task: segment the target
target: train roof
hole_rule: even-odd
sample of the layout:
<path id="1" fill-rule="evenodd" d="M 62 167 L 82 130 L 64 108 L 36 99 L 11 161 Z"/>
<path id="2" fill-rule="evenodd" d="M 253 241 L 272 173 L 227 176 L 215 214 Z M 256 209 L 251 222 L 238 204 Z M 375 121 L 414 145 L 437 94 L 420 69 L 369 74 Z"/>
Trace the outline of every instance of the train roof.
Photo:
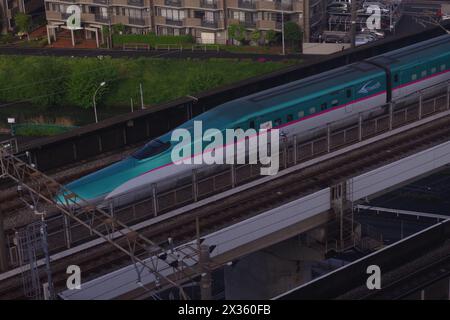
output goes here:
<path id="1" fill-rule="evenodd" d="M 397 69 L 408 65 L 417 63 L 417 61 L 432 57 L 449 54 L 450 50 L 450 34 L 446 34 L 403 48 L 399 49 L 371 58 L 367 59 L 367 61 L 375 62 L 384 65 L 390 65 L 392 69 Z"/>
<path id="2" fill-rule="evenodd" d="M 225 103 L 211 110 L 200 115 L 180 126 L 189 129 L 193 128 L 193 121 L 204 121 L 204 129 L 213 128 L 221 129 L 232 128 L 241 121 L 258 116 L 263 113 L 271 112 L 325 94 L 341 90 L 355 83 L 359 83 L 377 76 L 384 76 L 384 70 L 372 64 L 363 61 L 337 68 L 332 70 L 276 87 Z M 412 63 L 429 55 L 446 54 L 450 51 L 450 35 L 447 34 L 400 49 L 389 52 L 366 60 L 383 65 L 390 65 L 393 69 Z"/>
<path id="3" fill-rule="evenodd" d="M 244 118 L 249 118 L 257 116 L 261 113 L 265 113 L 272 110 L 275 111 L 288 105 L 296 104 L 301 102 L 324 94 L 324 92 L 333 92 L 347 87 L 354 83 L 380 75 L 384 75 L 384 71 L 376 66 L 363 62 L 358 62 L 303 79 L 279 86 L 242 98 L 225 103 L 197 117 L 193 120 L 201 120 L 206 118 L 214 124 L 222 123 L 222 126 L 217 126 L 217 128 L 223 127 L 223 122 L 227 122 L 229 126 L 240 121 Z"/>

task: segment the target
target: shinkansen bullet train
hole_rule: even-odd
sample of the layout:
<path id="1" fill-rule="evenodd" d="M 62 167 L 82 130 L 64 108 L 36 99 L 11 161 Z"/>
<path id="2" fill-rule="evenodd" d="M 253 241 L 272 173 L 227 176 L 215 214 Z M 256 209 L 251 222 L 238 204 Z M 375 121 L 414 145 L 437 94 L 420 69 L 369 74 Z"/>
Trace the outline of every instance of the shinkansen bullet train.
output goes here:
<path id="1" fill-rule="evenodd" d="M 216 128 L 220 130 L 240 128 L 245 130 L 249 128 L 258 128 L 269 123 L 272 128 L 277 128 L 286 136 L 305 133 L 328 123 L 349 118 L 353 114 L 368 111 L 379 111 L 381 106 L 387 103 L 404 101 L 414 93 L 450 79 L 450 35 L 444 35 L 423 42 L 355 63 L 283 85 L 223 104 L 188 121 L 179 127 L 193 131 L 193 120 L 203 121 L 203 129 Z M 67 184 L 66 188 L 93 204 L 100 205 L 119 198 L 123 199 L 122 204 L 127 202 L 127 194 L 133 195 L 135 191 L 144 189 L 154 183 L 160 184 L 188 173 L 200 165 L 174 165 L 171 160 L 171 152 L 174 147 L 170 132 L 151 141 L 130 156 L 112 165 Z"/>

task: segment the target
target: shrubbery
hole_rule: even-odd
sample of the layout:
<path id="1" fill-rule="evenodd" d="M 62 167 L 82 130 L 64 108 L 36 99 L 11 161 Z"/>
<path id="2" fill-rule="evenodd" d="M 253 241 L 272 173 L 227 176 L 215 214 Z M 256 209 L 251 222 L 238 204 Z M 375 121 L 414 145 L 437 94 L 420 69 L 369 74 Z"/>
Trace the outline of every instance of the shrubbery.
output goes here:
<path id="1" fill-rule="evenodd" d="M 149 105 L 168 101 L 183 96 L 211 89 L 215 87 L 276 70 L 286 64 L 275 62 L 260 63 L 253 61 L 241 61 L 221 59 L 201 60 L 155 59 L 146 58 L 114 59 L 107 57 L 93 58 L 44 57 L 28 56 L 0 56 L 0 104 L 6 104 L 10 102 L 21 103 L 17 108 L 0 108 L 0 121 L 5 121 L 6 117 L 15 116 L 23 110 L 28 110 L 27 117 L 53 113 L 57 107 L 74 107 L 82 109 L 91 108 L 94 91 L 98 88 L 101 82 L 105 81 L 106 85 L 99 90 L 96 95 L 97 107 L 107 106 L 118 109 L 117 113 L 123 112 L 123 108 L 130 106 L 130 97 L 136 102 L 140 101 L 139 87 L 142 83 L 145 105 Z M 80 124 L 79 119 L 73 119 L 75 124 Z"/>
<path id="2" fill-rule="evenodd" d="M 166 44 L 176 44 L 180 45 L 185 44 L 192 44 L 195 42 L 193 37 L 191 35 L 169 36 L 157 36 L 152 33 L 143 35 L 135 34 L 113 34 L 113 44 L 116 46 L 121 46 L 127 43 L 144 43 L 148 44 L 153 47 L 157 45 Z"/>

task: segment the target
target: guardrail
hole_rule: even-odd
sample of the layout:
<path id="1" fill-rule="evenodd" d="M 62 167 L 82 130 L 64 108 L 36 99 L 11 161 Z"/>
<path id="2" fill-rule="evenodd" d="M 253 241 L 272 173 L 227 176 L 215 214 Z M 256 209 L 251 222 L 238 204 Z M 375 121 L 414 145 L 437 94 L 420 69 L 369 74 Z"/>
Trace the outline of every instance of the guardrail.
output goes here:
<path id="1" fill-rule="evenodd" d="M 195 44 L 191 45 L 175 44 L 159 44 L 155 45 L 155 50 L 169 50 L 167 51 L 174 50 L 182 51 L 184 50 L 197 51 L 201 50 L 202 51 L 215 51 L 219 52 L 220 50 L 220 46 L 218 45 L 207 45 Z"/>
<path id="2" fill-rule="evenodd" d="M 149 44 L 143 43 L 125 43 L 127 44 L 123 44 L 122 48 L 124 49 L 122 50 L 138 50 L 142 49 L 149 50 L 151 49 L 151 46 Z"/>

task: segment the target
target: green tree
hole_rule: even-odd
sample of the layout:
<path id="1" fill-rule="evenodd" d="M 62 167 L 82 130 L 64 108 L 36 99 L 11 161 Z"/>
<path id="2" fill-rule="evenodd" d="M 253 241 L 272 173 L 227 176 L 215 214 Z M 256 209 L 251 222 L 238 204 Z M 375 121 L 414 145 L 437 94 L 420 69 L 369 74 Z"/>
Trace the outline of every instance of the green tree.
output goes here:
<path id="1" fill-rule="evenodd" d="M 197 70 L 189 74 L 187 78 L 187 85 L 189 93 L 196 93 L 208 90 L 209 89 L 217 87 L 224 83 L 224 79 L 222 74 L 216 72 L 212 72 L 207 70 Z"/>
<path id="2" fill-rule="evenodd" d="M 104 39 L 106 39 L 107 44 L 108 48 L 112 48 L 110 41 L 112 37 L 109 26 L 104 26 L 106 25 L 102 26 L 102 31 Z"/>
<path id="3" fill-rule="evenodd" d="M 121 23 L 117 24 L 116 24 L 112 26 L 113 34 L 123 34 L 125 31 L 125 25 Z"/>
<path id="4" fill-rule="evenodd" d="M 266 42 L 269 46 L 275 42 L 277 37 L 277 33 L 273 30 L 267 30 L 265 34 L 265 40 Z"/>
<path id="5" fill-rule="evenodd" d="M 239 24 L 231 24 L 228 29 L 228 33 L 229 37 L 230 38 L 239 42 L 240 43 L 241 43 L 245 40 L 246 32 L 245 27 Z"/>
<path id="6" fill-rule="evenodd" d="M 301 52 L 302 46 L 302 35 L 303 37 L 302 31 L 300 26 L 294 22 L 290 21 L 289 21 L 284 24 L 284 35 L 285 39 L 289 44 L 289 46 L 295 50 L 299 48 Z"/>
<path id="7" fill-rule="evenodd" d="M 251 40 L 257 44 L 259 44 L 261 37 L 261 31 L 260 31 L 257 29 L 256 29 L 252 31 L 250 35 Z"/>
<path id="8" fill-rule="evenodd" d="M 66 87 L 65 77 L 66 73 L 65 65 L 58 59 L 51 60 L 39 57 L 27 57 L 23 62 L 28 66 L 27 75 L 28 79 L 40 79 L 36 81 L 32 80 L 28 82 L 29 85 L 24 92 L 31 100 L 36 105 L 46 107 L 61 105 L 63 104 Z"/>
<path id="9" fill-rule="evenodd" d="M 111 89 L 111 80 L 115 79 L 117 75 L 117 70 L 109 59 L 98 61 L 100 60 L 86 59 L 77 59 L 72 67 L 67 86 L 68 92 L 67 99 L 72 105 L 84 108 L 89 108 L 93 107 L 93 97 L 94 93 L 102 82 L 106 82 L 107 85 L 99 89 L 96 96 L 96 100 L 97 104 L 100 104 L 104 98 L 106 93 Z"/>
<path id="10" fill-rule="evenodd" d="M 27 34 L 28 41 L 29 39 L 30 41 L 29 34 L 29 33 L 31 30 L 32 23 L 31 16 L 27 15 L 23 13 L 17 13 L 14 18 L 15 18 L 15 22 L 17 26 L 19 32 L 26 34 Z"/>

